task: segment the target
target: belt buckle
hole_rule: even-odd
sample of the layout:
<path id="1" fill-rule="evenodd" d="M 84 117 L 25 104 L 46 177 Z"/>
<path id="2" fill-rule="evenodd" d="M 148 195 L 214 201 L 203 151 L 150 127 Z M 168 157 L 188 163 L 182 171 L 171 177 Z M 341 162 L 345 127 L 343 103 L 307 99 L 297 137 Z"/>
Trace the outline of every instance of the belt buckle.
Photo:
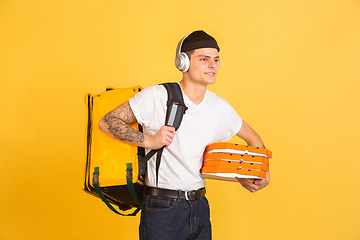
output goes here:
<path id="1" fill-rule="evenodd" d="M 185 191 L 185 199 L 188 200 L 195 200 L 196 196 L 196 191 Z"/>

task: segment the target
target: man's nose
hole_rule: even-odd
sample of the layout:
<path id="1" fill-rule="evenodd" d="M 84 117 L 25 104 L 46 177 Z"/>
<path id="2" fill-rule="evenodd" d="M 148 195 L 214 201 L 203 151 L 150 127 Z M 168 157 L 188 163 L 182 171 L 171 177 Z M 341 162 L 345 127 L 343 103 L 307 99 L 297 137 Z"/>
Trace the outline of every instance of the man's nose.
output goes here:
<path id="1" fill-rule="evenodd" d="M 212 68 L 216 67 L 217 65 L 216 66 L 217 62 L 214 60 L 210 60 L 209 63 L 209 67 Z"/>

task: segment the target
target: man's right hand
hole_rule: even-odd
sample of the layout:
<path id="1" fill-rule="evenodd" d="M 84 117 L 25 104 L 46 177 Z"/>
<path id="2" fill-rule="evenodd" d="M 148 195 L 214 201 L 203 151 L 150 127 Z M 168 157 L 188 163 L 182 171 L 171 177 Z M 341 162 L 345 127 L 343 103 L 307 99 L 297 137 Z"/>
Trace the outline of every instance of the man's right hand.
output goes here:
<path id="1" fill-rule="evenodd" d="M 170 126 L 164 126 L 160 128 L 160 130 L 153 136 L 151 136 L 145 135 L 145 139 L 144 144 L 146 148 L 153 149 L 158 149 L 164 146 L 167 147 L 171 144 L 175 135 L 175 128 Z"/>

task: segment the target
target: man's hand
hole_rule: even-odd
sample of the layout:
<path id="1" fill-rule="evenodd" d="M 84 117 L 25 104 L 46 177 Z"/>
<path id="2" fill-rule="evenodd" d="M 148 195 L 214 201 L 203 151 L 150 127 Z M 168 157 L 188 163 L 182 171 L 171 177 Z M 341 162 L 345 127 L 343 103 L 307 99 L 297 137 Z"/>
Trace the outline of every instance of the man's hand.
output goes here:
<path id="1" fill-rule="evenodd" d="M 244 178 L 236 178 L 243 187 L 253 193 L 265 187 L 269 184 L 270 179 L 270 175 L 269 172 L 267 172 L 266 177 L 266 179 L 258 179 L 253 182 L 251 182 Z"/>
<path id="2" fill-rule="evenodd" d="M 168 126 L 164 126 L 160 128 L 160 130 L 153 136 L 147 136 L 146 135 L 144 145 L 145 143 L 146 148 L 153 149 L 158 149 L 164 146 L 167 147 L 171 144 L 175 135 L 175 128 L 173 127 Z"/>

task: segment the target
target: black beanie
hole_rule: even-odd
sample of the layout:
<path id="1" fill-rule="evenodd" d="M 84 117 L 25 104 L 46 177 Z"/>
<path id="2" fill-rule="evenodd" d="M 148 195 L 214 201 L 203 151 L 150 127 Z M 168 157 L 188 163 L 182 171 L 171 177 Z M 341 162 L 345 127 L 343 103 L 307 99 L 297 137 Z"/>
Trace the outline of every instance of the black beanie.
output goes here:
<path id="1" fill-rule="evenodd" d="M 220 50 L 220 49 L 215 39 L 214 38 L 203 31 L 201 30 L 197 30 L 199 31 L 195 31 L 189 35 L 188 36 L 184 41 L 182 45 L 181 52 L 185 52 L 201 48 L 216 48 L 219 52 Z"/>

